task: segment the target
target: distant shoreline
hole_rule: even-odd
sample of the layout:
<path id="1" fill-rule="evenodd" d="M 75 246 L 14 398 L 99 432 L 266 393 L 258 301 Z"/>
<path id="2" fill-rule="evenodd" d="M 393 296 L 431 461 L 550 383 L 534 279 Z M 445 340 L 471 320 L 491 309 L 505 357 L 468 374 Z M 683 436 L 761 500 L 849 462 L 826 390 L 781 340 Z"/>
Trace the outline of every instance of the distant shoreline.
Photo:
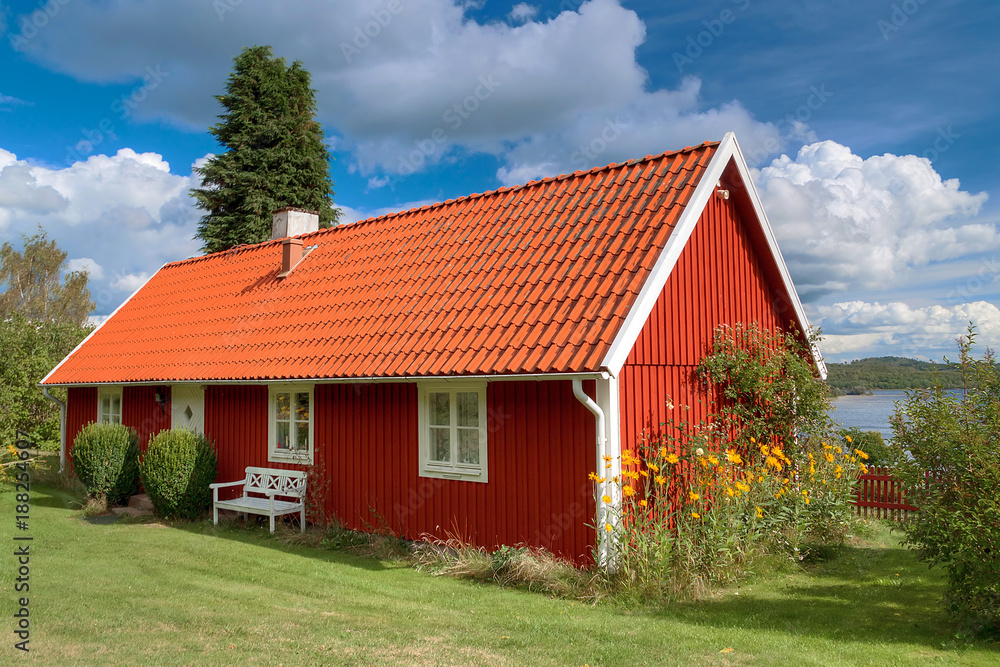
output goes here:
<path id="1" fill-rule="evenodd" d="M 847 363 L 827 363 L 828 375 L 827 383 L 833 395 L 864 395 L 876 390 L 912 390 L 938 386 L 944 389 L 963 389 L 961 369 L 953 364 L 928 362 L 900 357 L 876 357 L 857 360 Z"/>

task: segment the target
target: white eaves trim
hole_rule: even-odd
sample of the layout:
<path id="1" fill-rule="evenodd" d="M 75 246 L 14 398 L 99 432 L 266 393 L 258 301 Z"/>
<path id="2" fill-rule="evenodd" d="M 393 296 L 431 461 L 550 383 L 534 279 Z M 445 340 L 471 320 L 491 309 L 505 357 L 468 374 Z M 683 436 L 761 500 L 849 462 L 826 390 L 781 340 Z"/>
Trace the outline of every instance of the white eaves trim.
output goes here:
<path id="1" fill-rule="evenodd" d="M 49 377 L 53 374 L 110 320 L 116 315 L 118 311 L 122 308 L 140 291 L 145 288 L 149 281 L 166 266 L 166 262 L 153 274 L 136 290 L 115 309 L 110 316 L 99 325 L 89 334 L 40 381 L 38 385 L 43 385 Z M 50 386 L 78 386 L 76 385 L 66 385 L 59 384 Z M 117 384 L 115 383 L 96 383 L 94 386 L 98 384 Z M 120 385 L 123 383 L 116 383 Z"/>
<path id="2" fill-rule="evenodd" d="M 728 132 L 724 137 L 661 253 L 601 365 L 613 375 L 618 376 L 637 339 L 707 204 L 730 161 L 734 161 L 749 197 L 769 248 L 791 301 L 796 317 L 806 333 L 810 324 L 795 289 L 752 180 L 744 157 L 733 132 Z M 818 349 L 813 345 L 812 350 L 817 368 L 824 380 L 827 375 L 826 366 Z"/>
<path id="3" fill-rule="evenodd" d="M 431 376 L 376 376 L 333 378 L 304 377 L 300 378 L 244 379 L 214 379 L 208 378 L 191 380 L 161 379 L 151 379 L 147 380 L 52 384 L 47 387 L 104 386 L 108 385 L 123 386 L 176 385 L 258 385 L 311 383 L 320 384 L 401 383 L 412 383 L 428 381 L 443 382 L 466 382 L 472 380 L 494 382 L 517 381 L 554 381 L 578 379 L 585 380 L 606 380 L 610 375 L 604 371 L 589 372 L 545 373 L 510 375 L 501 375 L 481 374 L 475 375 Z"/>

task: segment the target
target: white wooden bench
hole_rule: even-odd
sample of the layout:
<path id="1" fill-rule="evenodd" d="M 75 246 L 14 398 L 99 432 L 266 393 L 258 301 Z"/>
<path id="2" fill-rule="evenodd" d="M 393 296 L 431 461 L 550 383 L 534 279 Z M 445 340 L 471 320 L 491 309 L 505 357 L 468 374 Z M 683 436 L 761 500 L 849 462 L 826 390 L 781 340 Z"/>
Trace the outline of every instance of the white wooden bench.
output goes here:
<path id="1" fill-rule="evenodd" d="M 302 471 L 273 469 L 256 467 L 247 467 L 245 480 L 225 483 L 214 483 L 209 486 L 213 491 L 213 506 L 214 524 L 218 525 L 219 509 L 225 509 L 270 516 L 270 532 L 274 533 L 276 516 L 300 512 L 301 529 L 304 533 L 306 523 L 305 512 L 306 473 Z M 229 500 L 219 500 L 219 488 L 243 485 L 243 496 Z M 276 500 L 275 496 L 294 498 L 294 501 Z"/>

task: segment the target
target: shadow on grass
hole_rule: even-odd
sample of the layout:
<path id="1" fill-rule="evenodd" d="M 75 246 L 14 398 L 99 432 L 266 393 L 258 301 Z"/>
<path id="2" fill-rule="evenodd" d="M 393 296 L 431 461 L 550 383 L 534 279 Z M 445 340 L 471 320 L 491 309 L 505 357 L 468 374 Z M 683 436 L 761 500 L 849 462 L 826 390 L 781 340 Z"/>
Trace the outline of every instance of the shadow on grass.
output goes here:
<path id="1" fill-rule="evenodd" d="M 647 612 L 652 617 L 671 617 L 694 625 L 802 635 L 836 641 L 911 644 L 940 649 L 954 638 L 958 626 L 939 605 L 945 586 L 938 572 L 930 573 L 906 548 L 844 548 L 835 559 L 807 568 L 808 582 L 798 574 L 791 582 L 779 575 L 769 583 L 758 581 L 740 589 L 738 595 L 733 591 L 724 591 L 715 599 L 675 604 Z M 1000 645 L 983 643 L 977 645 L 1000 653 Z"/>
<path id="2" fill-rule="evenodd" d="M 171 528 L 216 539 L 229 540 L 251 546 L 260 547 L 290 554 L 375 572 L 393 569 L 375 558 L 353 554 L 343 551 L 320 548 L 305 544 L 287 543 L 270 534 L 266 523 L 262 526 L 242 526 L 234 523 L 230 523 L 214 526 L 209 519 L 192 522 L 169 522 L 165 523 Z"/>

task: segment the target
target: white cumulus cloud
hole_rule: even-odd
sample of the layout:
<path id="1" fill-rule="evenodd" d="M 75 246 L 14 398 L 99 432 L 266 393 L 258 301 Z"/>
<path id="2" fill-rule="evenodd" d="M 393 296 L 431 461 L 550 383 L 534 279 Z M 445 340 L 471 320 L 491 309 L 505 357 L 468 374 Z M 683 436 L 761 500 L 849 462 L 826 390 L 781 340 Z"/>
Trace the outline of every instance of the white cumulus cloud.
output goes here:
<path id="1" fill-rule="evenodd" d="M 187 191 L 196 185 L 195 177 L 175 175 L 159 154 L 122 149 L 112 156 L 96 155 L 67 167 L 53 167 L 31 164 L 0 148 L 0 238 L 20 248 L 20 234 L 32 235 L 39 224 L 70 258 L 66 265 L 69 270 L 87 270 L 90 276 L 89 284 L 99 315 L 108 313 L 120 303 L 123 292 L 131 292 L 164 263 L 199 254 L 199 244 L 193 238 L 200 215 Z"/>
<path id="2" fill-rule="evenodd" d="M 850 352 L 865 350 L 865 356 L 887 355 L 909 357 L 927 357 L 939 360 L 943 355 L 956 356 L 955 340 L 965 333 L 970 322 L 977 327 L 979 345 L 995 348 L 1000 344 L 1000 308 L 984 300 L 950 306 L 934 305 L 914 307 L 902 302 L 879 302 L 849 301 L 816 308 L 819 316 L 814 322 L 824 330 L 823 353 L 832 358 L 851 358 Z"/>
<path id="3" fill-rule="evenodd" d="M 506 183 L 659 152 L 720 137 L 735 129 L 749 154 L 766 145 L 781 145 L 777 127 L 759 122 L 737 101 L 710 107 L 701 102 L 697 78 L 683 82 L 676 88 L 653 88 L 635 53 L 646 38 L 645 24 L 618 0 L 589 0 L 564 11 L 544 11 L 522 2 L 510 11 L 515 23 L 479 21 L 469 15 L 471 5 L 450 0 L 363 1 L 342 3 L 308 0 L 292 3 L 207 3 L 202 0 L 177 0 L 168 4 L 124 0 L 112 3 L 75 2 L 60 6 L 60 18 L 20 47 L 27 56 L 51 68 L 88 81 L 142 83 L 152 70 L 157 72 L 157 85 L 144 93 L 144 101 L 131 112 L 135 119 L 159 118 L 200 129 L 214 122 L 219 109 L 211 97 L 222 92 L 234 58 L 246 44 L 272 44 L 278 56 L 301 60 L 312 75 L 320 118 L 340 150 L 351 153 L 350 166 L 367 177 L 406 174 L 470 152 L 497 155 L 503 166 L 497 177 Z"/>
<path id="4" fill-rule="evenodd" d="M 524 22 L 535 18 L 539 12 L 539 8 L 524 2 L 522 2 L 515 5 L 510 11 L 509 16 L 512 20 L 519 22 Z"/>
<path id="5" fill-rule="evenodd" d="M 86 257 L 69 259 L 66 264 L 67 270 L 71 272 L 86 272 L 91 280 L 101 280 L 104 276 L 103 268 L 93 259 Z"/>
<path id="6" fill-rule="evenodd" d="M 994 225 L 973 220 L 988 197 L 986 193 L 973 194 L 962 190 L 957 179 L 943 180 L 926 157 L 886 154 L 865 159 L 834 141 L 822 141 L 802 147 L 795 158 L 782 155 L 760 171 L 757 179 L 760 195 L 789 268 L 803 299 L 810 300 L 826 294 L 894 285 L 907 277 L 914 268 L 1000 247 L 1000 234 Z"/>

